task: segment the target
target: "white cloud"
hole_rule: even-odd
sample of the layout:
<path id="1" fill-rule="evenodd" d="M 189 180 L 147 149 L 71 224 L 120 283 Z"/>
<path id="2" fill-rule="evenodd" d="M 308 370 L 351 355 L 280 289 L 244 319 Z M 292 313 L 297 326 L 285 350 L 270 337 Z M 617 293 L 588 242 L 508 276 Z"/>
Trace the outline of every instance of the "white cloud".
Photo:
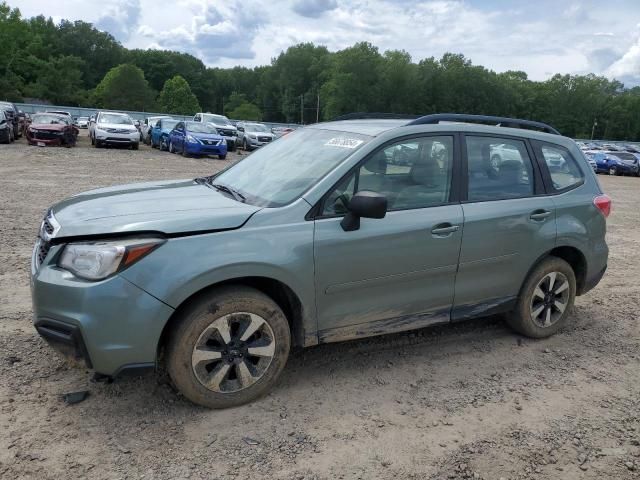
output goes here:
<path id="1" fill-rule="evenodd" d="M 359 41 L 369 41 L 383 50 L 403 49 L 409 52 L 415 61 L 432 56 L 438 58 L 445 52 L 462 53 L 474 62 L 498 71 L 514 69 L 526 71 L 532 79 L 541 80 L 555 73 L 588 73 L 605 74 L 638 83 L 638 40 L 634 37 L 640 17 L 637 0 L 609 0 L 605 3 L 594 0 L 569 1 L 545 0 L 515 0 L 508 2 L 488 0 L 246 0 L 239 2 L 200 0 L 175 0 L 171 2 L 152 0 L 68 0 L 56 3 L 45 3 L 40 0 L 8 0 L 10 5 L 19 7 L 27 17 L 42 14 L 61 18 L 85 20 L 104 27 L 126 46 L 133 48 L 166 48 L 191 53 L 211 66 L 258 65 L 267 64 L 283 50 L 295 43 L 312 42 L 325 45 L 331 50 L 343 49 Z"/>

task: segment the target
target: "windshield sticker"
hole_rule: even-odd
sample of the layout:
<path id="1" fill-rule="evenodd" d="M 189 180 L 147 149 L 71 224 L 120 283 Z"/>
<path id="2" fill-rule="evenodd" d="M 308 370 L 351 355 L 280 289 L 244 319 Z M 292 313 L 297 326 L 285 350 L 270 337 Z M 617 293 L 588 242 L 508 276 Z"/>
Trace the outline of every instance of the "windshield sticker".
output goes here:
<path id="1" fill-rule="evenodd" d="M 356 139 L 343 137 L 337 137 L 329 140 L 324 146 L 331 146 L 352 149 L 356 148 L 363 143 L 363 140 Z"/>

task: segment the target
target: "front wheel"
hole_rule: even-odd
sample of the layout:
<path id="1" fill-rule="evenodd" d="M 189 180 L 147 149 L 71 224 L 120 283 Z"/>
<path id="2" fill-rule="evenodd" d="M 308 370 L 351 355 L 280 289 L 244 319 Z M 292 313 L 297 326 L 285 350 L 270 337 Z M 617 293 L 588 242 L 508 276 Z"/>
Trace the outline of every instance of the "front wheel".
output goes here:
<path id="1" fill-rule="evenodd" d="M 221 160 L 225 160 L 226 158 L 226 154 L 220 154 L 222 155 L 218 155 L 218 158 Z"/>
<path id="2" fill-rule="evenodd" d="M 193 402 L 211 408 L 224 408 L 240 405 L 251 401 L 266 393 L 273 387 L 287 360 L 290 347 L 290 331 L 286 317 L 278 305 L 269 297 L 255 289 L 239 286 L 228 286 L 199 297 L 183 311 L 171 335 L 167 348 L 167 371 L 174 384 L 184 396 Z"/>
<path id="3" fill-rule="evenodd" d="M 131 145 L 132 150 L 138 150 L 139 148 L 139 144 L 140 143 L 136 142 Z"/>
<path id="4" fill-rule="evenodd" d="M 172 141 L 169 141 L 168 149 L 169 153 L 176 153 L 176 151 L 175 149 Z"/>
<path id="5" fill-rule="evenodd" d="M 609 175 L 618 175 L 617 167 L 613 166 L 611 167 L 610 167 L 608 171 Z"/>
<path id="6" fill-rule="evenodd" d="M 161 137 L 159 141 L 159 149 L 160 151 L 164 151 L 168 149 L 167 141 L 166 137 Z"/>
<path id="7" fill-rule="evenodd" d="M 525 282 L 520 293 L 515 309 L 507 315 L 507 321 L 512 328 L 523 335 L 533 338 L 545 338 L 555 333 L 566 324 L 569 313 L 573 306 L 576 293 L 576 283 L 575 274 L 571 266 L 565 261 L 556 257 L 548 257 L 535 267 Z"/>

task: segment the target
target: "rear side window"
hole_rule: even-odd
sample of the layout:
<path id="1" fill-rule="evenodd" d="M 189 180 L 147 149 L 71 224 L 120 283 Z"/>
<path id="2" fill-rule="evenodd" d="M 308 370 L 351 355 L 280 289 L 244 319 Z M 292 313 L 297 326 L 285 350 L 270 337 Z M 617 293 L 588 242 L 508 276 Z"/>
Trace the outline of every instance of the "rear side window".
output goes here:
<path id="1" fill-rule="evenodd" d="M 528 197 L 534 195 L 534 177 L 533 166 L 524 141 L 497 137 L 483 137 L 465 136 L 466 142 L 468 170 L 468 201 L 473 202 Z"/>
<path id="2" fill-rule="evenodd" d="M 547 166 L 551 178 L 553 189 L 557 191 L 568 189 L 583 183 L 584 176 L 576 161 L 566 148 L 562 147 L 543 143 L 538 143 L 539 152 Z"/>

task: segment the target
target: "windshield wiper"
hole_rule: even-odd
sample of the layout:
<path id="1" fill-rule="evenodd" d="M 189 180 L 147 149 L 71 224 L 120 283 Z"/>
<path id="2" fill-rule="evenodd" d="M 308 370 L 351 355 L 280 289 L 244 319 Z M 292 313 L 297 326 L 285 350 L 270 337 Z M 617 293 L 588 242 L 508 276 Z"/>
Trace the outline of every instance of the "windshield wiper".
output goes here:
<path id="1" fill-rule="evenodd" d="M 223 184 L 216 184 L 210 183 L 211 186 L 219 191 L 221 191 L 231 195 L 235 200 L 240 202 L 243 203 L 245 202 L 245 196 L 228 186 Z"/>

